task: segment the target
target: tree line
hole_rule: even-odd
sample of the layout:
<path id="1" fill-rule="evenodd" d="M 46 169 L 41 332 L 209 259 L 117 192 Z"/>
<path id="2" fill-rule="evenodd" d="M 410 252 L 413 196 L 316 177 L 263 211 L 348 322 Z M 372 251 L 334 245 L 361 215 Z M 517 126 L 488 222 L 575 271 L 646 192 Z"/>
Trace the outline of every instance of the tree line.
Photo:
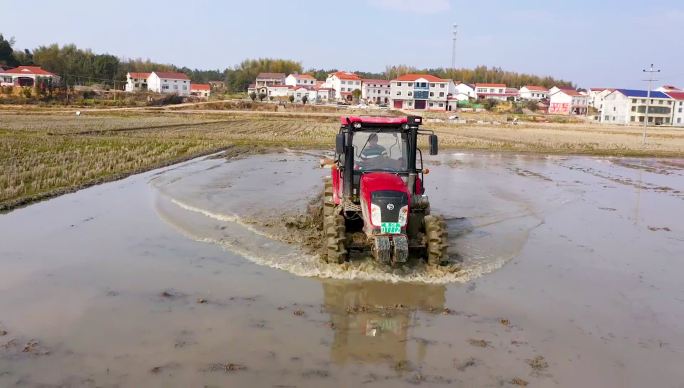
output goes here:
<path id="1" fill-rule="evenodd" d="M 41 46 L 33 50 L 14 50 L 14 39 L 5 39 L 0 33 L 0 66 L 14 67 L 20 65 L 37 65 L 60 76 L 67 85 L 99 83 L 109 85 L 125 82 L 127 72 L 175 71 L 184 73 L 195 83 L 206 83 L 210 81 L 224 81 L 228 92 L 244 92 L 260 72 L 286 73 L 309 73 L 318 80 L 325 80 L 329 74 L 339 69 L 318 69 L 312 68 L 304 71 L 301 62 L 287 59 L 274 59 L 268 58 L 248 59 L 231 68 L 211 70 L 192 69 L 173 65 L 157 63 L 147 59 L 131 59 L 123 60 L 111 54 L 97 54 L 88 49 L 81 49 L 72 44 L 60 46 L 56 44 Z M 373 78 L 390 80 L 407 73 L 427 73 L 442 78 L 469 83 L 504 83 L 508 86 L 518 88 L 527 85 L 575 87 L 572 82 L 551 77 L 506 71 L 499 67 L 478 66 L 473 69 L 419 68 L 406 65 L 392 65 L 386 67 L 384 72 L 379 73 L 375 72 L 355 71 L 361 78 Z"/>

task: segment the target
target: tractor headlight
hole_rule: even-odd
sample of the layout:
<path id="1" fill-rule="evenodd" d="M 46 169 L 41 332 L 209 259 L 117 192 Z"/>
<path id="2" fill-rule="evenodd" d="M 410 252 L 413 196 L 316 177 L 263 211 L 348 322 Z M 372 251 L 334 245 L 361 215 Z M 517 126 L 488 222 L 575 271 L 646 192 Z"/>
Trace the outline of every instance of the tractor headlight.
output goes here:
<path id="1" fill-rule="evenodd" d="M 381 210 L 379 206 L 375 204 L 371 204 L 371 223 L 376 226 L 380 226 L 381 224 Z"/>
<path id="2" fill-rule="evenodd" d="M 398 221 L 401 226 L 405 226 L 407 222 L 408 210 L 408 205 L 404 205 L 399 211 Z"/>

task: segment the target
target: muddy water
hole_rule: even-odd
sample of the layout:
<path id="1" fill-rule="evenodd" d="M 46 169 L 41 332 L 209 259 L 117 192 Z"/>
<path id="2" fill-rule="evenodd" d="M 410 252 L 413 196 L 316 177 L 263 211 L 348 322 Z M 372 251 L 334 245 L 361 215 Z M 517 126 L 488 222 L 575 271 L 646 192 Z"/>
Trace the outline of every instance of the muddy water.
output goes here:
<path id="1" fill-rule="evenodd" d="M 432 172 L 425 178 L 434 212 L 448 217 L 451 239 L 450 255 L 460 270 L 437 273 L 418 266 L 393 271 L 358 259 L 342 269 L 324 265 L 285 234 L 276 221 L 284 214 L 302 213 L 319 190 L 324 171 L 317 168 L 317 153 L 280 153 L 228 161 L 218 158 L 201 159 L 77 192 L 0 216 L 0 386 L 398 386 L 402 385 L 511 386 L 681 386 L 684 376 L 684 282 L 680 279 L 684 268 L 684 161 L 527 156 L 498 154 L 448 153 L 426 161 Z"/>

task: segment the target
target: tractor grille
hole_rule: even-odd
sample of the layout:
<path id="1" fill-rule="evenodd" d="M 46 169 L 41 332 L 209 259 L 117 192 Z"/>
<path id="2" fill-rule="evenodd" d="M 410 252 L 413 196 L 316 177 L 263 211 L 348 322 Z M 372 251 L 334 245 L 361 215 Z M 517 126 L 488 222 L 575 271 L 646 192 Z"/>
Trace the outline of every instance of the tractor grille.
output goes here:
<path id="1" fill-rule="evenodd" d="M 360 204 L 356 204 L 350 201 L 346 201 L 344 204 L 344 211 L 356 212 L 360 212 L 361 211 L 361 207 Z"/>
<path id="2" fill-rule="evenodd" d="M 371 194 L 371 202 L 381 208 L 381 222 L 398 222 L 399 210 L 404 206 L 408 204 L 408 199 L 405 193 L 398 191 L 376 191 Z"/>

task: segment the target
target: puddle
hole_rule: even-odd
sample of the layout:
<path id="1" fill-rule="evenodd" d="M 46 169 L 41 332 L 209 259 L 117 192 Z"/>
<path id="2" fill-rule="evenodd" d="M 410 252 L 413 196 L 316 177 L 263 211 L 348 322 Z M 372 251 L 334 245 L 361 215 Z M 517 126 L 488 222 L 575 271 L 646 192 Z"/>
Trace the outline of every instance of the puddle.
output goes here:
<path id="1" fill-rule="evenodd" d="M 287 215 L 294 217 L 305 214 L 310 203 L 318 198 L 326 171 L 318 168 L 319 158 L 309 153 L 288 152 L 268 155 L 260 155 L 232 161 L 207 160 L 155 176 L 151 183 L 158 192 L 156 207 L 161 217 L 187 236 L 195 240 L 219 245 L 236 253 L 257 264 L 279 269 L 300 276 L 338 279 L 441 284 L 469 281 L 500 268 L 519 253 L 527 240 L 530 231 L 542 223 L 541 212 L 530 200 L 511 187 L 492 187 L 471 184 L 458 185 L 459 170 L 447 166 L 457 164 L 445 162 L 443 167 L 435 167 L 426 178 L 426 186 L 434 213 L 445 215 L 449 229 L 451 265 L 445 267 L 431 268 L 418 259 L 401 268 L 391 268 L 364 257 L 339 265 L 323 263 L 318 254 L 306 250 L 290 235 L 296 231 L 286 228 Z M 465 210 L 457 194 L 467 192 L 480 200 Z M 266 180 L 272 184 L 264 187 Z"/>

